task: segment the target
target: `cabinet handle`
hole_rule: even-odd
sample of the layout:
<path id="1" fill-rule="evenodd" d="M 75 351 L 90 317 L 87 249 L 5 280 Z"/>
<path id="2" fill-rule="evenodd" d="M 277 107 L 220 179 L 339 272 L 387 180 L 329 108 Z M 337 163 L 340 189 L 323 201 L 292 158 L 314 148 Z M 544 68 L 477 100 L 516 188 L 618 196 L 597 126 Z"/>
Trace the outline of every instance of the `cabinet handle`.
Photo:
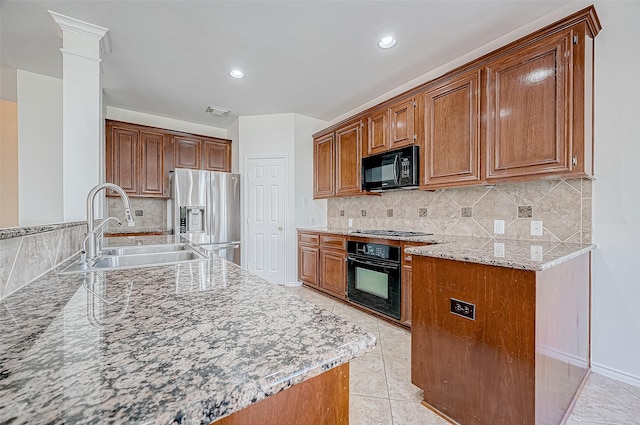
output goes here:
<path id="1" fill-rule="evenodd" d="M 572 160 L 572 164 L 573 166 L 577 166 L 578 162 L 578 160 L 577 156 L 573 156 Z"/>

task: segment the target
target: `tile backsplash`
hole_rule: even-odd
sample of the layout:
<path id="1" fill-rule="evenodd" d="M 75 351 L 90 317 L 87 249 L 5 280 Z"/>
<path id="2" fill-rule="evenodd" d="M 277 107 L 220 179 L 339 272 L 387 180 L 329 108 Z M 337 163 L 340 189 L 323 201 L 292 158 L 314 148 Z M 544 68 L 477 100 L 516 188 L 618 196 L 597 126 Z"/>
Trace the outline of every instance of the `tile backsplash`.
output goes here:
<path id="1" fill-rule="evenodd" d="M 591 206 L 592 180 L 586 179 L 547 180 L 519 183 L 498 184 L 494 186 L 477 186 L 433 191 L 411 190 L 386 192 L 379 196 L 364 196 L 333 199 L 328 200 L 328 227 L 347 228 L 349 219 L 353 219 L 353 229 L 382 229 L 409 230 L 460 236 L 490 237 L 525 240 L 559 241 L 571 243 L 591 243 Z M 530 227 L 533 220 L 542 221 L 543 231 L 542 236 L 530 236 Z M 505 234 L 494 235 L 494 220 L 505 220 Z"/>
<path id="2" fill-rule="evenodd" d="M 123 224 L 120 226 L 113 222 L 108 223 L 108 232 L 130 232 L 135 231 L 139 232 L 150 231 L 163 231 L 167 230 L 167 200 L 163 199 L 145 198 L 129 198 L 132 211 L 135 221 L 135 226 L 131 227 L 127 227 L 122 201 L 120 197 L 107 197 L 108 216 L 112 216 L 118 218 Z"/>
<path id="3" fill-rule="evenodd" d="M 86 231 L 86 223 L 61 229 L 0 240 L 0 301 L 47 271 L 66 260 L 80 250 Z"/>

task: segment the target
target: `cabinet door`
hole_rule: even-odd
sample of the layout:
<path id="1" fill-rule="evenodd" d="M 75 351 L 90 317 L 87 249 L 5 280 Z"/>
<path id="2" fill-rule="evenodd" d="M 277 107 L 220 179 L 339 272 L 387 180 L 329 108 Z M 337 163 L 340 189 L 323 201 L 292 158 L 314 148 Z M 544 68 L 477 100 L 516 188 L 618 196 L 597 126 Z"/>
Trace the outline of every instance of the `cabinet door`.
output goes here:
<path id="1" fill-rule="evenodd" d="M 480 69 L 445 81 L 424 94 L 424 162 L 422 184 L 423 188 L 434 188 L 478 183 L 481 179 L 479 154 L 480 150 L 479 141 L 480 133 L 479 104 Z"/>
<path id="2" fill-rule="evenodd" d="M 487 149 L 486 174 L 487 180 L 509 178 L 566 172 L 571 170 L 571 152 L 570 135 L 572 66 L 572 42 L 571 31 L 566 31 L 544 39 L 487 65 Z"/>
<path id="3" fill-rule="evenodd" d="M 346 253 L 343 251 L 328 250 L 320 249 L 320 288 L 340 298 L 345 298 L 346 286 Z"/>
<path id="4" fill-rule="evenodd" d="M 335 195 L 340 196 L 361 193 L 361 120 L 335 131 L 336 147 L 336 188 Z"/>
<path id="5" fill-rule="evenodd" d="M 108 135 L 105 152 L 107 160 L 106 169 L 106 180 L 123 188 L 126 193 L 133 195 L 137 194 L 138 188 L 139 134 L 137 130 L 123 127 L 109 126 L 107 130 Z M 108 195 L 115 195 L 115 192 L 109 190 Z"/>
<path id="6" fill-rule="evenodd" d="M 318 287 L 318 270 L 319 248 L 300 245 L 298 253 L 298 272 L 299 280 L 311 286 Z"/>
<path id="7" fill-rule="evenodd" d="M 231 150 L 229 142 L 217 141 L 203 140 L 202 145 L 202 152 L 203 156 L 202 161 L 202 168 L 206 170 L 226 172 L 231 172 Z"/>
<path id="8" fill-rule="evenodd" d="M 412 285 L 412 266 L 403 266 L 402 275 L 401 301 L 402 305 L 401 308 L 401 322 L 406 325 L 411 326 L 411 307 Z"/>
<path id="9" fill-rule="evenodd" d="M 367 147 L 365 156 L 369 156 L 387 151 L 389 147 L 388 140 L 388 108 L 383 109 L 374 113 L 367 118 Z"/>
<path id="10" fill-rule="evenodd" d="M 314 140 L 314 199 L 332 197 L 335 193 L 335 151 L 334 134 L 331 133 Z"/>
<path id="11" fill-rule="evenodd" d="M 412 98 L 394 105 L 389 108 L 389 149 L 391 150 L 414 144 L 414 137 L 415 133 L 414 128 L 414 120 L 415 102 L 413 98 Z"/>
<path id="12" fill-rule="evenodd" d="M 199 169 L 200 167 L 201 151 L 201 140 L 196 138 L 192 138 L 180 136 L 173 136 L 175 153 L 174 158 L 174 166 L 178 168 L 190 168 Z"/>
<path id="13" fill-rule="evenodd" d="M 142 195 L 159 196 L 166 196 L 165 189 L 164 139 L 164 134 L 142 131 L 140 133 L 140 189 L 139 193 Z"/>

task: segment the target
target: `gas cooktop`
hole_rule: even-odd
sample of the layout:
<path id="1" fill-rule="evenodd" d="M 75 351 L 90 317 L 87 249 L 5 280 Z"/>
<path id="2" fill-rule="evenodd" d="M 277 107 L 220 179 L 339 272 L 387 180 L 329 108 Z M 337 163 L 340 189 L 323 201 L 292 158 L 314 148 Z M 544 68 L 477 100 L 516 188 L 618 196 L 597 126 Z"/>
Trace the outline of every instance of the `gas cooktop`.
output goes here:
<path id="1" fill-rule="evenodd" d="M 366 234 L 380 236 L 410 237 L 425 236 L 433 235 L 433 233 L 418 232 L 412 231 L 385 230 L 356 230 L 351 233 Z"/>

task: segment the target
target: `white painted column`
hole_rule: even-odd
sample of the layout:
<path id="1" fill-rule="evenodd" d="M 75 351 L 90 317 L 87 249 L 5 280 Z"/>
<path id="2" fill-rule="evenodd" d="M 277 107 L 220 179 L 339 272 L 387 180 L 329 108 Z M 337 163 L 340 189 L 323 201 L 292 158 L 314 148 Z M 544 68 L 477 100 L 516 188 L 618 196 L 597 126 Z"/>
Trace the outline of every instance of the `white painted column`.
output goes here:
<path id="1" fill-rule="evenodd" d="M 64 221 L 86 220 L 86 197 L 91 188 L 102 181 L 104 164 L 103 157 L 103 141 L 101 70 L 100 62 L 103 54 L 109 51 L 108 29 L 49 11 L 51 15 L 62 31 L 63 46 L 61 50 L 63 57 L 63 201 Z"/>

